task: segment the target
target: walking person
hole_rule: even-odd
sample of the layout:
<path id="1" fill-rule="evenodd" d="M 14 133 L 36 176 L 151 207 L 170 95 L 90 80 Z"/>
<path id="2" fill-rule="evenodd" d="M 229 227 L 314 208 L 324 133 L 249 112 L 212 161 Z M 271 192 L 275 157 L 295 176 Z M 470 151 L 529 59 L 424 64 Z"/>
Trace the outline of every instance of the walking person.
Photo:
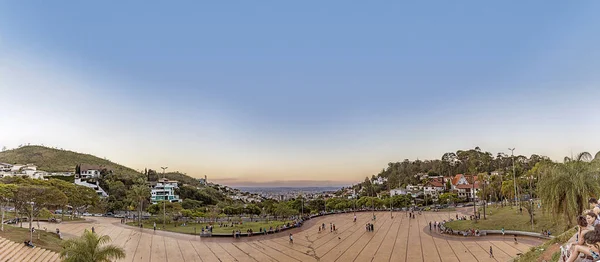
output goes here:
<path id="1" fill-rule="evenodd" d="M 289 237 L 289 243 L 292 244 L 293 244 L 293 236 L 290 232 Z"/>
<path id="2" fill-rule="evenodd" d="M 491 245 L 489 249 L 490 258 L 494 258 L 493 254 L 493 250 Z"/>
<path id="3" fill-rule="evenodd" d="M 156 231 L 156 222 L 154 222 L 153 225 L 153 230 Z"/>
<path id="4" fill-rule="evenodd" d="M 432 224 L 430 220 L 429 225 L 429 229 L 431 232 L 432 228 Z"/>
<path id="5" fill-rule="evenodd" d="M 516 233 L 514 236 L 514 243 L 517 244 L 518 244 L 517 237 Z"/>
<path id="6" fill-rule="evenodd" d="M 93 226 L 91 229 L 92 233 L 95 233 L 95 228 Z"/>

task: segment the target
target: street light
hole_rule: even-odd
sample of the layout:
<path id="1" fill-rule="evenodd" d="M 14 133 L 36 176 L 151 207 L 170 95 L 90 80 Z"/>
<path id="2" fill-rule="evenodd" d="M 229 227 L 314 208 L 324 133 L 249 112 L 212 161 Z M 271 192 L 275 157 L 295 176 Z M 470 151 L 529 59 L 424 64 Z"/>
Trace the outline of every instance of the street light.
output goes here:
<path id="1" fill-rule="evenodd" d="M 166 200 L 168 199 L 168 195 L 166 195 L 164 196 L 163 207 L 163 230 L 167 229 L 166 228 Z M 161 167 L 161 168 L 163 171 L 163 180 L 165 177 L 165 170 L 169 167 Z M 165 192 L 166 194 L 165 188 L 165 184 L 163 184 L 163 192 Z"/>
<path id="2" fill-rule="evenodd" d="M 34 202 L 30 202 L 31 206 L 31 210 L 30 215 L 31 220 L 29 221 L 30 223 L 30 229 L 29 227 L 30 233 L 30 241 L 33 246 L 33 223 L 32 225 L 33 219 L 33 212 Z"/>
<path id="3" fill-rule="evenodd" d="M 515 167 L 514 152 L 515 148 L 508 148 L 511 152 L 511 156 L 513 164 L 513 177 L 514 187 L 515 197 L 515 201 L 517 201 L 518 198 L 517 193 L 516 178 Z M 516 202 L 514 203 L 516 204 Z"/>

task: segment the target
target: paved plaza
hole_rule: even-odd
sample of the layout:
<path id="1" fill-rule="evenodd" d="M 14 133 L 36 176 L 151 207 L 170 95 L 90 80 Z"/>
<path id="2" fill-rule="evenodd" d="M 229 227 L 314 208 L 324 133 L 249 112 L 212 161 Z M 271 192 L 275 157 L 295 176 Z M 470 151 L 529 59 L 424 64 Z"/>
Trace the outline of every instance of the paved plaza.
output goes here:
<path id="1" fill-rule="evenodd" d="M 372 213 L 357 213 L 357 222 L 353 223 L 353 213 L 326 216 L 307 221 L 303 227 L 272 235 L 238 239 L 228 238 L 201 238 L 197 236 L 135 228 L 120 224 L 120 219 L 93 217 L 86 223 L 67 223 L 58 225 L 61 231 L 68 237 L 81 234 L 85 230 L 94 227 L 97 233 L 109 235 L 115 244 L 124 248 L 127 255 L 126 261 L 274 261 L 340 261 L 344 262 L 357 261 L 509 261 L 520 253 L 525 253 L 533 246 L 541 244 L 542 240 L 531 238 L 519 238 L 519 244 L 513 243 L 512 236 L 461 237 L 440 235 L 429 231 L 428 221 L 441 221 L 455 215 L 447 212 L 425 212 L 413 219 L 409 219 L 405 212 L 395 212 L 392 219 L 389 212 L 377 212 L 373 232 L 366 232 L 365 223 L 371 223 Z M 329 223 L 335 223 L 338 233 L 329 233 Z M 318 227 L 326 223 L 326 231 L 319 233 Z M 289 232 L 294 234 L 294 244 L 289 243 Z M 494 258 L 487 253 L 492 245 Z M 54 230 L 55 225 L 49 225 L 48 230 Z"/>

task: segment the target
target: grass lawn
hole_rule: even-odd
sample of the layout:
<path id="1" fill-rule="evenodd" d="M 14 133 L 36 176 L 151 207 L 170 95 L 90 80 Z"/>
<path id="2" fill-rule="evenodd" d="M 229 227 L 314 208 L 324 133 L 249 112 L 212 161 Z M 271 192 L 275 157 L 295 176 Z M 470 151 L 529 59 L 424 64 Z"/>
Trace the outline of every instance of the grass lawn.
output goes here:
<path id="1" fill-rule="evenodd" d="M 57 235 L 53 233 L 49 232 L 45 232 L 42 230 L 36 230 L 33 235 L 33 242 L 36 247 L 39 247 L 53 251 L 59 252 L 63 249 L 61 245 L 63 240 L 59 239 Z M 8 239 L 14 242 L 23 244 L 23 242 L 30 239 L 30 233 L 28 228 L 15 227 L 8 225 L 4 225 L 4 232 L 0 231 L 0 237 Z"/>
<path id="2" fill-rule="evenodd" d="M 237 224 L 234 224 L 234 227 L 221 227 L 217 224 L 213 225 L 213 233 L 224 233 L 231 234 L 233 230 L 240 230 L 243 234 L 249 229 L 253 229 L 253 232 L 259 232 L 260 227 L 265 228 L 280 226 L 285 224 L 288 222 L 293 223 L 290 221 L 262 221 L 260 222 L 246 222 L 241 225 Z M 174 223 L 170 224 L 166 224 L 166 231 L 191 234 L 195 233 L 200 234 L 202 230 L 200 229 L 209 225 L 208 223 L 189 223 L 185 226 L 181 226 L 179 222 L 176 228 Z M 144 228 L 153 229 L 153 223 L 144 222 Z M 163 230 L 163 223 L 156 223 L 157 230 Z M 136 226 L 137 222 L 131 222 L 127 225 Z M 193 229 L 196 228 L 196 231 Z"/>
<path id="3" fill-rule="evenodd" d="M 476 223 L 471 220 L 463 220 L 448 222 L 445 225 L 455 230 L 475 229 L 488 230 L 500 230 L 503 228 L 506 230 L 514 230 L 541 233 L 542 230 L 546 229 L 550 230 L 553 235 L 559 235 L 567 229 L 565 223 L 560 220 L 558 223 L 553 223 L 551 214 L 545 213 L 539 209 L 535 209 L 534 218 L 534 226 L 533 231 L 531 225 L 530 218 L 526 210 L 524 208 L 522 214 L 519 213 L 518 208 L 502 207 L 490 207 L 485 208 L 488 214 L 486 221 L 483 218 Z"/>

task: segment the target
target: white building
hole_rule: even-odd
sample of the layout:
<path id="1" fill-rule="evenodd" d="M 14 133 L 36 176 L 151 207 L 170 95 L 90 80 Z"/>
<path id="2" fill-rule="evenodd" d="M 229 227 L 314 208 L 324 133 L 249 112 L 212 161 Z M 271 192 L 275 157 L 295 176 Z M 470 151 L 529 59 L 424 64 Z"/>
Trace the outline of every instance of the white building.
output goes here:
<path id="1" fill-rule="evenodd" d="M 420 191 L 424 188 L 423 187 L 422 185 L 410 185 L 410 184 L 406 186 L 406 190 L 411 191 Z"/>
<path id="2" fill-rule="evenodd" d="M 178 188 L 177 181 L 173 181 L 165 178 L 161 178 L 156 184 L 151 187 L 151 201 L 153 205 L 161 201 L 166 200 L 172 202 L 180 202 L 179 196 L 175 194 L 175 188 Z"/>
<path id="3" fill-rule="evenodd" d="M 83 170 L 80 172 L 80 176 L 82 179 L 97 178 L 99 177 L 100 173 L 100 171 L 94 169 L 91 169 L 87 170 Z"/>
<path id="4" fill-rule="evenodd" d="M 377 177 L 374 181 L 373 179 L 373 184 L 381 185 L 384 184 L 385 181 L 386 183 L 387 179 L 388 178 L 381 177 Z"/>
<path id="5" fill-rule="evenodd" d="M 80 178 L 76 178 L 74 182 L 74 184 L 91 188 L 95 190 L 99 197 L 103 198 L 108 197 L 108 195 L 105 190 L 102 189 L 97 182 L 95 184 L 86 182 L 81 180 Z"/>
<path id="6" fill-rule="evenodd" d="M 438 197 L 440 193 L 444 192 L 445 188 L 443 181 L 444 180 L 436 179 L 431 181 L 430 181 L 423 187 L 423 191 L 424 195 L 427 195 L 436 198 Z"/>
<path id="7" fill-rule="evenodd" d="M 12 165 L 10 164 L 4 163 L 0 163 L 0 172 L 10 172 L 12 168 Z"/>
<path id="8" fill-rule="evenodd" d="M 404 195 L 408 194 L 408 191 L 404 188 L 396 188 L 398 189 L 394 189 L 390 190 L 390 196 L 400 195 Z"/>

